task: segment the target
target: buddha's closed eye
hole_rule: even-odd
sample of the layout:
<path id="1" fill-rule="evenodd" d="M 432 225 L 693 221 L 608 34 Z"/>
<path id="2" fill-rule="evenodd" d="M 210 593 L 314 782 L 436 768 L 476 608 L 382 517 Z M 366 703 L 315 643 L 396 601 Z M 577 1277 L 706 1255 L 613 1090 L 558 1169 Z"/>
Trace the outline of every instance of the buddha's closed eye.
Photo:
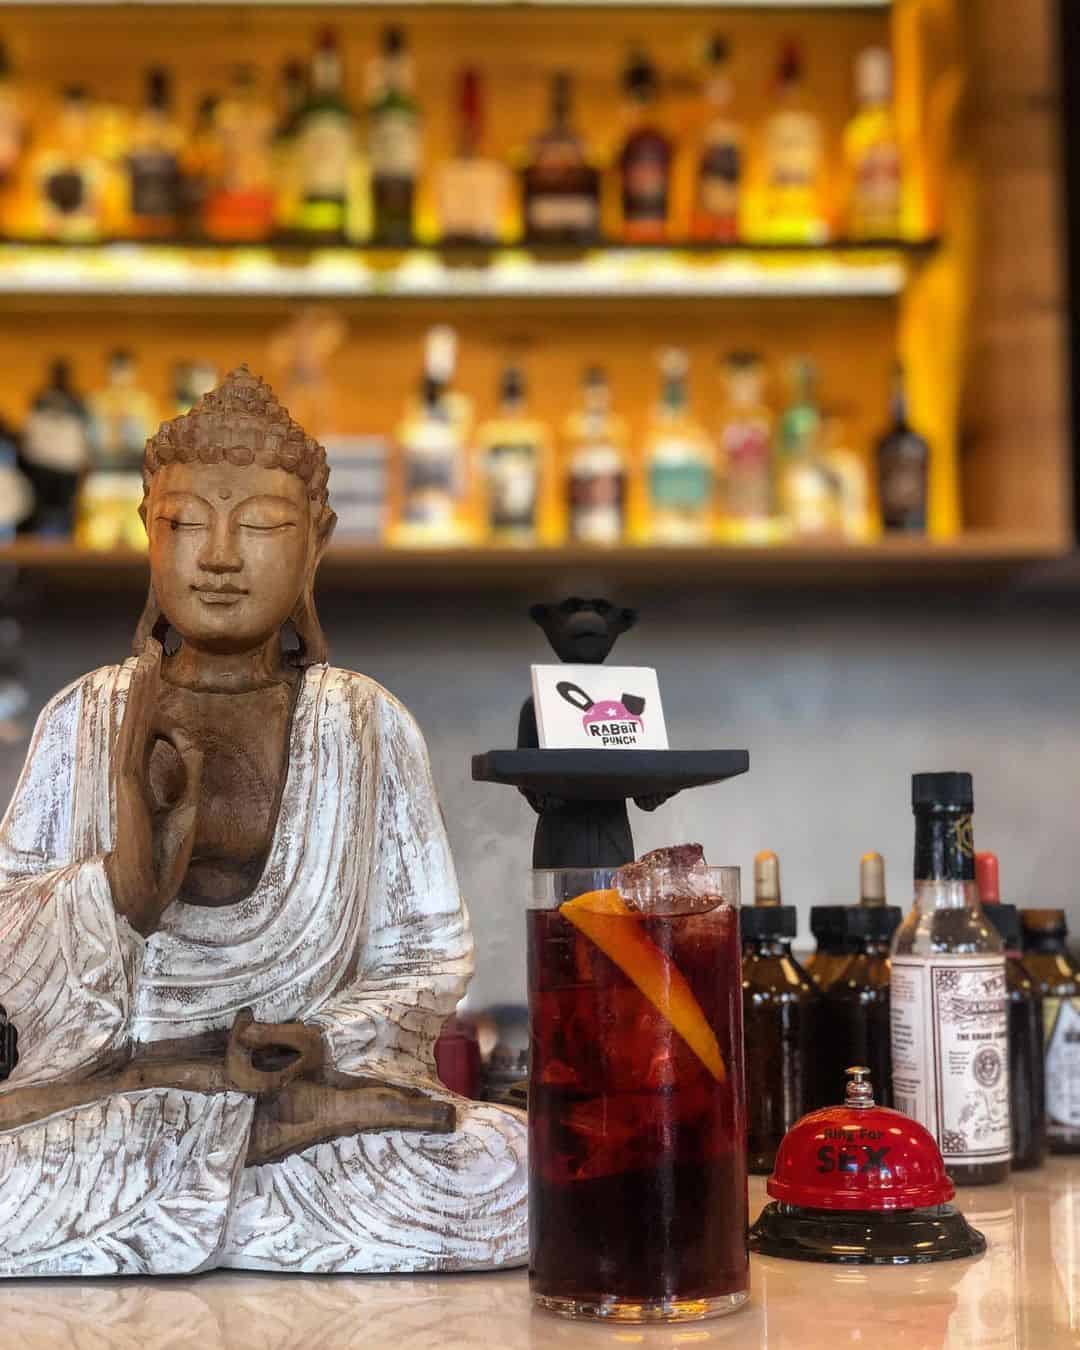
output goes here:
<path id="1" fill-rule="evenodd" d="M 159 514 L 157 520 L 168 525 L 172 531 L 205 529 L 209 527 L 205 520 L 171 516 L 164 514 Z"/>

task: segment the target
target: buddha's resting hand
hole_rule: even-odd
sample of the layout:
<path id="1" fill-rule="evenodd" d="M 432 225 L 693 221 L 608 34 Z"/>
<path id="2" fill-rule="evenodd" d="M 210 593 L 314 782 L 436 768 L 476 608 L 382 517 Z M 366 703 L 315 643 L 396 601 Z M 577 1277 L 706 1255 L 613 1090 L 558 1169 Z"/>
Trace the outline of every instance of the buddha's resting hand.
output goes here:
<path id="1" fill-rule="evenodd" d="M 144 937 L 155 931 L 164 912 L 176 898 L 189 864 L 194 840 L 203 753 L 181 728 L 160 723 L 158 711 L 163 650 L 159 642 L 150 638 L 131 677 L 123 719 L 113 755 L 112 779 L 116 813 L 114 847 L 104 860 L 115 907 Z M 149 783 L 150 754 L 155 740 L 164 739 L 173 747 L 184 769 L 184 786 L 177 800 L 158 818 L 155 839 L 155 805 Z"/>

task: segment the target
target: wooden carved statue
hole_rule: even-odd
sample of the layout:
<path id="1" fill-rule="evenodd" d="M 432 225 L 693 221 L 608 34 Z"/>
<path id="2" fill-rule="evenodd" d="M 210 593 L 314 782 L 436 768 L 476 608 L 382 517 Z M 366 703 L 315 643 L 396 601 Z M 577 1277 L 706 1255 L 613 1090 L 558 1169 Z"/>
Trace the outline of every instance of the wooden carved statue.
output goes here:
<path id="1" fill-rule="evenodd" d="M 324 452 L 276 401 L 269 387 L 242 366 L 185 415 L 163 425 L 145 448 L 143 514 L 150 541 L 151 587 L 130 660 L 89 673 L 53 698 L 40 717 L 15 795 L 0 828 L 0 1001 L 19 1035 L 16 1068 L 0 1086 L 0 1275 L 183 1274 L 220 1266 L 280 1272 L 460 1271 L 522 1262 L 526 1249 L 525 1126 L 517 1113 L 456 1098 L 436 1082 L 432 1045 L 473 972 L 473 948 L 422 737 L 407 711 L 371 679 L 329 666 L 313 598 L 314 575 L 333 529 Z"/>

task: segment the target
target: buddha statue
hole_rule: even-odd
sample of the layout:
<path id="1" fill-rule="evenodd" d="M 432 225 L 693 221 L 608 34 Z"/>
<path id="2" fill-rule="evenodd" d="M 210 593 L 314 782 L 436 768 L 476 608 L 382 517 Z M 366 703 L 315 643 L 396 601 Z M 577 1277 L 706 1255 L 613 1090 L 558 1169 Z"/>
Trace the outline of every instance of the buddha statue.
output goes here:
<path id="1" fill-rule="evenodd" d="M 329 666 L 312 587 L 333 528 L 325 453 L 279 405 L 268 386 L 241 366 L 186 414 L 164 424 L 145 446 L 143 515 L 149 538 L 150 588 L 130 659 L 79 678 L 45 706 L 0 833 L 0 1001 L 19 1036 L 15 1069 L 0 1085 L 0 1275 L 186 1274 L 216 1267 L 316 1273 L 473 1270 L 522 1263 L 526 1250 L 525 1124 L 518 1112 L 456 1098 L 436 1080 L 432 1046 L 473 972 L 473 947 L 422 736 L 406 709 L 369 678 Z"/>

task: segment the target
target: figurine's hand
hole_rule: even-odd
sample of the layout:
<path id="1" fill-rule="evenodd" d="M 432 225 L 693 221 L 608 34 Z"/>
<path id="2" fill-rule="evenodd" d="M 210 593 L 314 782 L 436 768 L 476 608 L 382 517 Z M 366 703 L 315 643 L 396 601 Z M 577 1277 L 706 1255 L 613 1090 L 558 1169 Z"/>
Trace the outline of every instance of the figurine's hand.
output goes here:
<path id="1" fill-rule="evenodd" d="M 116 908 L 144 937 L 155 930 L 161 915 L 176 897 L 190 861 L 203 756 L 182 730 L 157 728 L 155 720 L 160 691 L 162 647 L 155 639 L 149 639 L 132 675 L 125 711 L 113 757 L 113 790 L 116 807 L 116 836 L 112 852 L 104 860 Z M 153 801 L 149 783 L 149 759 L 155 739 L 168 739 L 183 763 L 185 782 L 181 796 L 163 821 L 155 849 Z"/>
<path id="2" fill-rule="evenodd" d="M 644 811 L 650 812 L 654 811 L 671 799 L 674 794 L 657 793 L 638 796 L 633 799 L 637 807 Z"/>

